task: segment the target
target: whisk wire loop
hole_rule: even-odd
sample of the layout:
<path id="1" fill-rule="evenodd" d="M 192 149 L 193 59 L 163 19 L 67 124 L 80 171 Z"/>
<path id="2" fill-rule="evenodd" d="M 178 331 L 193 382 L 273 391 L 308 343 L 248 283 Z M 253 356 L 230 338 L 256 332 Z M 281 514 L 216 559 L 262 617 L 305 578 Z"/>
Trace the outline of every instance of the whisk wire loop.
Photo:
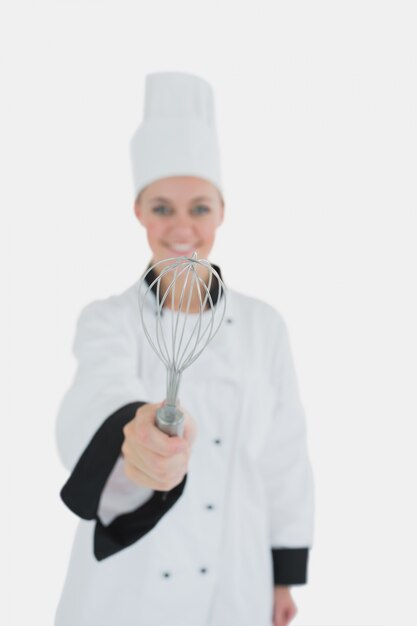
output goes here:
<path id="1" fill-rule="evenodd" d="M 198 358 L 220 329 L 224 318 L 226 307 L 226 294 L 224 285 L 219 274 L 206 259 L 198 260 L 195 252 L 193 257 L 178 257 L 162 260 L 151 266 L 143 276 L 139 288 L 139 308 L 143 329 L 151 347 L 166 367 L 166 403 L 157 413 L 157 426 L 170 435 L 181 434 L 183 426 L 183 415 L 176 405 L 182 372 Z M 151 290 L 156 292 L 156 316 L 154 332 L 148 330 L 144 312 L 144 304 Z M 164 321 L 163 313 L 164 305 L 170 309 L 171 320 Z M 207 282 L 197 273 L 200 266 L 208 277 Z M 213 297 L 213 280 L 217 281 L 217 291 L 215 301 Z M 190 313 L 192 304 L 197 306 L 197 313 Z M 152 272 L 150 281 L 146 281 L 147 276 Z M 169 284 L 163 289 L 166 278 Z M 170 331 L 171 337 L 164 336 Z M 145 282 L 149 283 L 144 287 Z"/>

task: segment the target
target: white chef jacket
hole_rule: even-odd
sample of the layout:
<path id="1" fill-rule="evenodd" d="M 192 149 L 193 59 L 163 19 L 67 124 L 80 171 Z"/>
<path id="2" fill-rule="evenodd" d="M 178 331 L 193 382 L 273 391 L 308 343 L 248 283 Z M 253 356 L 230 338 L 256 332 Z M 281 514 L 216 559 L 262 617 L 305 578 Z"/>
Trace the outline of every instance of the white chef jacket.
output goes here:
<path id="1" fill-rule="evenodd" d="M 122 429 L 144 402 L 160 402 L 165 396 L 165 368 L 146 340 L 138 314 L 138 281 L 123 293 L 89 303 L 79 314 L 73 349 L 78 363 L 74 379 L 64 397 L 57 416 L 57 439 L 60 456 L 71 476 L 61 492 L 62 499 L 80 518 L 65 582 L 56 614 L 54 626 L 271 626 L 274 584 L 290 585 L 303 584 L 307 579 L 307 559 L 313 542 L 314 482 L 307 446 L 306 419 L 299 393 L 286 324 L 281 314 L 262 301 L 228 289 L 226 315 L 219 332 L 198 359 L 183 374 L 179 393 L 181 403 L 197 421 L 197 432 L 186 477 L 164 499 L 163 494 L 134 484 L 124 475 L 120 449 L 123 439 Z M 145 321 L 155 323 L 156 299 L 152 292 L 144 307 Z M 168 324 L 173 311 L 164 309 L 163 316 Z"/>

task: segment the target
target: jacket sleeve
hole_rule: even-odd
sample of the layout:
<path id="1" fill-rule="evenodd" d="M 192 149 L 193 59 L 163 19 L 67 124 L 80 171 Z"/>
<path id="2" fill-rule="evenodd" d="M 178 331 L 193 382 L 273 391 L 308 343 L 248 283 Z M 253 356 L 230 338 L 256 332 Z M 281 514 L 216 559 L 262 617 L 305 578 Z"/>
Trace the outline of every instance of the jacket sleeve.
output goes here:
<path id="1" fill-rule="evenodd" d="M 270 396 L 271 422 L 261 462 L 269 506 L 273 568 L 275 585 L 288 585 L 303 584 L 307 582 L 307 568 L 309 551 L 313 543 L 314 521 L 314 482 L 307 444 L 306 418 L 300 397 L 287 326 L 279 314 L 276 322 L 271 328 L 273 340 L 269 344 L 271 363 Z"/>
<path id="2" fill-rule="evenodd" d="M 56 423 L 56 437 L 60 458 L 71 474 L 60 493 L 62 499 L 71 511 L 83 519 L 96 521 L 94 537 L 94 554 L 99 561 L 134 543 L 152 529 L 166 512 L 174 505 L 184 489 L 186 478 L 176 487 L 167 493 L 150 490 L 134 484 L 128 486 L 128 479 L 120 474 L 120 455 L 124 425 L 134 417 L 137 409 L 145 403 L 145 392 L 138 370 L 138 342 L 131 324 L 116 297 L 103 301 L 96 301 L 84 307 L 78 319 L 73 348 L 77 366 L 74 378 L 59 407 Z"/>

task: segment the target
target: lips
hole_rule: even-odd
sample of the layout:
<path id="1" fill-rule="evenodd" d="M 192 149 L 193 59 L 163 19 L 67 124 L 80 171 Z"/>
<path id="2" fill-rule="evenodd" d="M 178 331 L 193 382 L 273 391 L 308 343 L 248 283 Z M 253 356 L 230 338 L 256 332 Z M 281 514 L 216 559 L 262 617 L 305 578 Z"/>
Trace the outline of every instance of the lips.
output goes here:
<path id="1" fill-rule="evenodd" d="M 171 252 L 175 255 L 183 255 L 188 256 L 194 252 L 197 246 L 193 243 L 169 243 L 171 244 L 167 244 L 167 246 Z"/>

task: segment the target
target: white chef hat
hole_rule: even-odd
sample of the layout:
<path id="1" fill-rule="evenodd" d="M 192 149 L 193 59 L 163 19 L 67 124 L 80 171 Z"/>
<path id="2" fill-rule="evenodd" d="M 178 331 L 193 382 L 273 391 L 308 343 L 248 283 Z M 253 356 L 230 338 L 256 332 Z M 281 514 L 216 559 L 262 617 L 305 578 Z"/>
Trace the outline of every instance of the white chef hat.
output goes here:
<path id="1" fill-rule="evenodd" d="M 132 137 L 130 144 L 130 151 L 133 173 L 135 198 L 148 184 L 162 178 L 174 176 L 195 176 L 210 181 L 224 196 L 220 172 L 220 162 L 215 119 L 213 91 L 209 83 L 198 76 L 181 72 L 158 72 L 146 75 L 145 97 L 143 121 Z"/>

